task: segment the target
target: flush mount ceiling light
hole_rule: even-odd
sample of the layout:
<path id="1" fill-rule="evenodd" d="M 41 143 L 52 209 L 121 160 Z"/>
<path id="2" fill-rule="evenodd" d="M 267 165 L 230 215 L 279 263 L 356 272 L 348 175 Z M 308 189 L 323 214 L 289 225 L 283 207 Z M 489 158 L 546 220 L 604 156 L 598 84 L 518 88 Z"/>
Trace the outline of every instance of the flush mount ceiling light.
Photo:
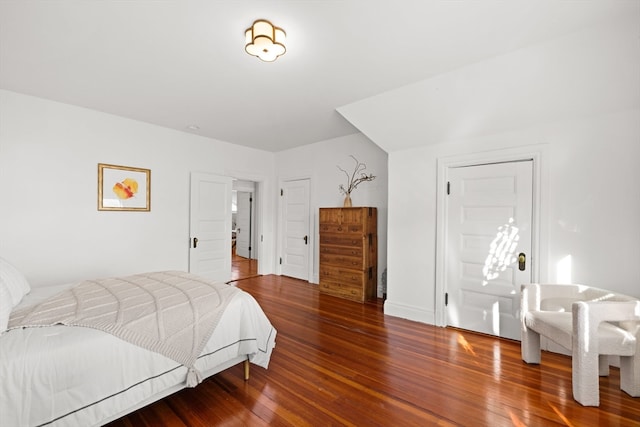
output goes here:
<path id="1" fill-rule="evenodd" d="M 285 41 L 286 43 L 286 33 L 280 28 L 276 27 L 267 20 L 256 20 L 251 27 L 245 31 L 246 44 L 245 49 L 248 54 L 255 56 L 266 62 L 272 62 L 286 52 Z"/>

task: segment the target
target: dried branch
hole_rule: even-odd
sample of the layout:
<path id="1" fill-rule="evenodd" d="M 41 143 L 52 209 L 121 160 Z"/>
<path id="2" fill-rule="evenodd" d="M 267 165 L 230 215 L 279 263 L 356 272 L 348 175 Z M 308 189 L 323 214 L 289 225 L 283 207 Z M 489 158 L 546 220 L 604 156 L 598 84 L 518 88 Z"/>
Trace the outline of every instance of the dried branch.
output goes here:
<path id="1" fill-rule="evenodd" d="M 371 181 L 377 178 L 372 174 L 366 174 L 364 171 L 367 169 L 366 164 L 360 162 L 352 155 L 349 156 L 355 161 L 355 166 L 354 170 L 352 174 L 350 174 L 339 166 L 336 167 L 345 174 L 347 178 L 347 185 L 346 187 L 342 184 L 339 185 L 339 190 L 342 194 L 346 195 L 350 195 L 362 182 Z"/>

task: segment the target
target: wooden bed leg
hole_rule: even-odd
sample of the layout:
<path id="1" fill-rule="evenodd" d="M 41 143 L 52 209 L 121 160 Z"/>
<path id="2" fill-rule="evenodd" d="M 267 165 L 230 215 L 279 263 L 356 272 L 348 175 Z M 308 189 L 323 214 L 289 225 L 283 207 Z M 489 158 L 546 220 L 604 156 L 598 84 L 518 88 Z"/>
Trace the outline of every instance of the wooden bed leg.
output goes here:
<path id="1" fill-rule="evenodd" d="M 244 380 L 247 381 L 249 380 L 250 369 L 249 360 L 247 359 L 243 362 L 244 366 Z"/>

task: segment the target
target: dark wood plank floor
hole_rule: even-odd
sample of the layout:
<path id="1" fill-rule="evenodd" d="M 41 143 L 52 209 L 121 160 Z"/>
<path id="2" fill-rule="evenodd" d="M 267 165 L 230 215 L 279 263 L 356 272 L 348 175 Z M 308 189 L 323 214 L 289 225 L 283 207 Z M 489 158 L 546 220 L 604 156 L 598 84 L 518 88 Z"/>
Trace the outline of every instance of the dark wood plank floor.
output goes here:
<path id="1" fill-rule="evenodd" d="M 235 246 L 232 250 L 232 264 L 231 279 L 229 283 L 248 278 L 257 276 L 258 264 L 258 259 L 251 259 L 243 257 L 236 255 Z"/>
<path id="2" fill-rule="evenodd" d="M 570 357 L 544 352 L 541 365 L 527 365 L 520 360 L 519 343 L 455 329 L 435 327 L 383 315 L 381 300 L 361 304 L 319 294 L 316 285 L 285 277 L 263 276 L 233 282 L 256 298 L 278 331 L 277 342 L 268 370 L 252 366 L 250 381 L 243 381 L 242 366 L 237 366 L 206 380 L 195 389 L 187 389 L 112 423 L 111 427 L 134 426 L 424 426 L 640 426 L 640 398 L 631 398 L 619 389 L 619 371 L 613 367 L 610 376 L 600 380 L 601 407 L 583 407 L 572 399 Z"/>

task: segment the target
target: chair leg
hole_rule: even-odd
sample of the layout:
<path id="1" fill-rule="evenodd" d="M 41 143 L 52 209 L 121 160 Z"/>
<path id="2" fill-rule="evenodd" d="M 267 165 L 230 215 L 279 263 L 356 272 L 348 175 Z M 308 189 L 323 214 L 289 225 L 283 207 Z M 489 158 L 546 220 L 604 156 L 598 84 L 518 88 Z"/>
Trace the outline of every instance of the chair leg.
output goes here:
<path id="1" fill-rule="evenodd" d="M 523 360 L 527 363 L 532 364 L 540 364 L 541 359 L 540 338 L 540 334 L 530 329 L 526 328 L 522 330 L 521 341 L 521 356 Z"/>
<path id="2" fill-rule="evenodd" d="M 599 379 L 598 372 L 599 358 L 597 352 L 587 350 L 579 347 L 574 340 L 574 347 L 572 351 L 572 383 L 574 399 L 584 406 L 599 406 Z"/>
<path id="3" fill-rule="evenodd" d="M 608 376 L 609 374 L 609 356 L 607 355 L 599 355 L 599 376 Z"/>
<path id="4" fill-rule="evenodd" d="M 620 356 L 620 388 L 631 396 L 634 397 L 640 397 L 640 355 L 637 351 L 634 356 Z"/>

